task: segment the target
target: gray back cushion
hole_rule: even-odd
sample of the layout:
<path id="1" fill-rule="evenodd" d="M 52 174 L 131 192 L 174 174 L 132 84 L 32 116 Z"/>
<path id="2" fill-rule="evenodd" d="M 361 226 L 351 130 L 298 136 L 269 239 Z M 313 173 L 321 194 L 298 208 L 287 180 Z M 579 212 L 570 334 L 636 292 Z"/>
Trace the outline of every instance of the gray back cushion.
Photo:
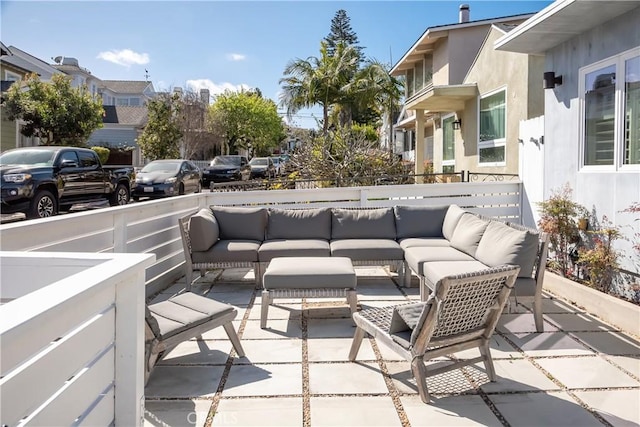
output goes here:
<path id="1" fill-rule="evenodd" d="M 332 208 L 332 228 L 331 239 L 348 239 L 352 238 L 361 239 L 396 239 L 395 219 L 392 208 L 360 209 L 355 209 L 351 210 L 347 209 Z"/>
<path id="2" fill-rule="evenodd" d="M 401 239 L 413 237 L 442 237 L 443 223 L 449 207 L 445 206 L 395 206 L 394 209 L 397 239 Z"/>
<path id="3" fill-rule="evenodd" d="M 203 208 L 189 219 L 189 235 L 191 242 L 192 252 L 199 252 L 206 251 L 214 245 L 218 241 L 219 235 L 219 228 L 218 223 L 211 210 L 207 208 Z"/>
<path id="4" fill-rule="evenodd" d="M 448 240 L 451 241 L 455 229 L 460 219 L 465 212 L 465 211 L 458 206 L 453 204 L 449 206 L 443 222 L 442 231 L 443 236 Z"/>
<path id="5" fill-rule="evenodd" d="M 479 243 L 476 253 L 476 259 L 489 266 L 493 267 L 505 264 L 519 265 L 521 268 L 518 277 L 532 277 L 533 270 L 537 255 L 539 238 L 537 234 L 523 230 L 519 230 L 512 228 L 507 225 L 497 221 L 490 221 Z"/>
<path id="6" fill-rule="evenodd" d="M 278 239 L 318 239 L 329 240 L 331 237 L 331 210 L 328 208 L 317 208 L 313 209 L 269 209 L 268 214 L 268 222 L 266 236 L 267 240 Z"/>
<path id="7" fill-rule="evenodd" d="M 459 220 L 451 238 L 451 246 L 454 248 L 466 253 L 475 258 L 476 250 L 484 232 L 488 225 L 489 221 L 480 218 L 470 213 L 464 213 Z"/>
<path id="8" fill-rule="evenodd" d="M 218 222 L 220 230 L 220 239 L 227 240 L 250 240 L 263 241 L 267 222 L 267 210 L 263 208 L 225 207 L 216 207 L 212 208 L 215 217 Z"/>

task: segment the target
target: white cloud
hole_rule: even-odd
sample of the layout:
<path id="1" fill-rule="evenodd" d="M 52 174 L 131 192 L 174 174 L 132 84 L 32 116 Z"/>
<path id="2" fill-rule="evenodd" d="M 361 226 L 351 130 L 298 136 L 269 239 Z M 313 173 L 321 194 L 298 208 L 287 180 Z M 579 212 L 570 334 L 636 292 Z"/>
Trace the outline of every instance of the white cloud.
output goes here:
<path id="1" fill-rule="evenodd" d="M 149 55 L 146 53 L 138 53 L 133 51 L 129 49 L 124 49 L 122 50 L 113 50 L 102 52 L 98 54 L 97 58 L 120 65 L 128 67 L 132 65 L 144 65 L 149 63 Z"/>
<path id="2" fill-rule="evenodd" d="M 242 54 L 234 53 L 229 53 L 231 54 L 227 54 L 227 59 L 231 61 L 242 61 L 246 59 L 246 55 Z"/>
<path id="3" fill-rule="evenodd" d="M 248 85 L 243 83 L 237 85 L 227 82 L 220 83 L 216 83 L 208 79 L 196 79 L 194 80 L 187 80 L 186 85 L 187 87 L 195 92 L 198 92 L 202 89 L 207 89 L 210 91 L 210 95 L 214 96 L 222 93 L 226 90 L 234 91 L 249 90 L 252 88 Z"/>

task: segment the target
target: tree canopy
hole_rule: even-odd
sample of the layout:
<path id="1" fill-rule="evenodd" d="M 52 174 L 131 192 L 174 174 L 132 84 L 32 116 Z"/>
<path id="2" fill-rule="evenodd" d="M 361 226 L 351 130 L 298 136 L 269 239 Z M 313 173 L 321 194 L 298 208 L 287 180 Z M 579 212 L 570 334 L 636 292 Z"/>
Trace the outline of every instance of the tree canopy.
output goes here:
<path id="1" fill-rule="evenodd" d="M 20 119 L 26 123 L 21 130 L 23 136 L 40 138 L 42 145 L 61 145 L 84 146 L 93 131 L 103 126 L 102 122 L 104 111 L 101 98 L 90 93 L 85 86 L 75 88 L 71 86 L 71 77 L 54 74 L 50 82 L 41 82 L 37 74 L 28 74 L 22 82 L 13 84 L 6 93 L 4 107 L 10 120 Z"/>
<path id="2" fill-rule="evenodd" d="M 180 143 L 182 138 L 181 123 L 181 100 L 178 94 L 174 94 L 162 93 L 147 103 L 148 111 L 148 121 L 137 141 L 144 157 L 151 160 L 177 158 L 180 158 Z"/>
<path id="3" fill-rule="evenodd" d="M 331 23 L 330 32 L 323 40 L 326 42 L 329 55 L 333 56 L 337 49 L 338 44 L 343 43 L 348 46 L 353 46 L 357 52 L 359 59 L 364 60 L 363 47 L 359 46 L 359 43 L 357 35 L 351 26 L 349 17 L 344 9 L 339 9 L 332 19 Z"/>
<path id="4" fill-rule="evenodd" d="M 227 91 L 217 96 L 209 111 L 210 119 L 210 126 L 223 135 L 225 141 L 227 153 L 236 153 L 238 149 L 248 149 L 255 155 L 269 155 L 280 143 L 285 137 L 283 122 L 277 111 L 277 106 L 272 100 L 263 98 L 258 90 L 251 91 Z"/>

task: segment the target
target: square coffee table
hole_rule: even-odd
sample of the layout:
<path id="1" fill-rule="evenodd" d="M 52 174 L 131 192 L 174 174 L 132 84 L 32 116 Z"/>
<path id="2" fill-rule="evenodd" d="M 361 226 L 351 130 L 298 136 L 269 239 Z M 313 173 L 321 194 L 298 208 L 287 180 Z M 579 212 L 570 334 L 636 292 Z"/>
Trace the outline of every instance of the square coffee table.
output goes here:
<path id="1" fill-rule="evenodd" d="M 263 283 L 261 317 L 261 328 L 266 328 L 268 309 L 274 298 L 302 298 L 325 297 L 346 297 L 352 314 L 357 311 L 356 274 L 350 258 L 344 257 L 278 257 L 271 260 L 263 276 Z"/>

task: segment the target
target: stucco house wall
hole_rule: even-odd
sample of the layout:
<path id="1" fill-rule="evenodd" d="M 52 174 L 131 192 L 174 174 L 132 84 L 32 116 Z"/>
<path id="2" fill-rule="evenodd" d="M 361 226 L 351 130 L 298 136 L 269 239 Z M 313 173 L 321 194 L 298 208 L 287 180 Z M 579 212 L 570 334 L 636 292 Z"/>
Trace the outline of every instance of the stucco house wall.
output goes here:
<path id="1" fill-rule="evenodd" d="M 494 42 L 506 33 L 494 26 L 487 35 L 484 43 L 468 73 L 464 79 L 464 83 L 474 83 L 478 86 L 479 97 L 465 102 L 464 110 L 456 113 L 462 118 L 462 130 L 456 133 L 456 169 L 469 170 L 485 173 L 502 173 L 517 174 L 519 162 L 519 125 L 521 120 L 526 120 L 543 115 L 543 99 L 542 78 L 544 67 L 544 58 L 517 53 L 497 51 L 493 48 Z M 506 89 L 506 131 L 505 166 L 484 166 L 479 164 L 478 152 L 479 130 L 478 121 L 480 96 Z"/>

